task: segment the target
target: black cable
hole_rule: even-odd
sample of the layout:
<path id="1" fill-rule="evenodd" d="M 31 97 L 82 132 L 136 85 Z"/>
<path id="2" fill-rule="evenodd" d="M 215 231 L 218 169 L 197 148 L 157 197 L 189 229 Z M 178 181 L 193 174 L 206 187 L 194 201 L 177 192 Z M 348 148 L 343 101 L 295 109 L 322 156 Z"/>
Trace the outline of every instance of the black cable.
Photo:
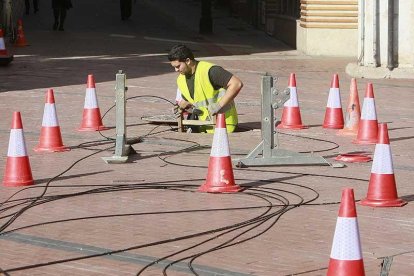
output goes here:
<path id="1" fill-rule="evenodd" d="M 302 138 L 311 140 L 323 142 L 327 143 L 334 144 L 334 146 L 330 148 L 321 150 L 309 151 L 300 151 L 297 153 L 311 153 L 328 151 L 333 150 L 337 148 L 339 148 L 339 144 L 338 144 L 335 142 L 324 139 L 320 139 L 306 136 L 297 135 L 289 133 L 281 132 L 278 131 L 277 133 L 281 133 L 279 134 L 295 137 Z"/>
<path id="2" fill-rule="evenodd" d="M 22 268 L 17 269 L 17 268 L 9 270 L 7 271 L 16 271 L 18 270 L 30 268 L 35 266 L 36 265 L 32 265 L 30 266 L 26 266 Z M 62 261 L 57 261 L 49 263 L 46 263 L 48 264 L 52 264 L 62 262 L 69 261 L 71 260 L 60 260 Z M 125 251 L 127 250 L 121 250 L 121 251 L 117 250 L 118 251 L 112 251 L 105 254 L 114 254 L 118 252 Z M 84 258 L 82 257 L 81 259 L 93 257 L 94 256 L 88 256 L 84 257 Z M 216 232 L 211 230 L 206 233 L 211 232 Z M 138 247 L 136 247 L 129 249 L 131 250 Z M 171 242 L 169 239 L 167 242 Z M 178 239 L 174 239 L 172 241 L 176 240 Z M 144 246 L 139 246 L 140 248 Z M 42 264 L 45 265 L 47 265 L 46 264 Z M 98 254 L 101 255 L 103 254 Z M 194 236 L 193 234 L 192 236 Z M 79 259 L 78 257 L 77 259 Z"/>
<path id="3" fill-rule="evenodd" d="M 113 146 L 101 150 L 93 153 L 81 158 L 76 161 L 65 170 L 57 175 L 48 180 L 45 186 L 43 191 L 40 195 L 33 199 L 33 201 L 28 205 L 24 207 L 14 214 L 7 222 L 0 226 L 0 233 L 1 233 L 9 226 L 22 214 L 27 210 L 31 208 L 34 204 L 44 196 L 48 188 L 49 183 L 51 182 L 71 169 L 78 163 L 85 159 L 101 152 L 109 149 L 115 147 Z"/>
<path id="4" fill-rule="evenodd" d="M 6 276 L 10 276 L 10 274 L 5 271 L 1 268 L 0 269 L 0 274 L 4 274 Z"/>
<path id="5" fill-rule="evenodd" d="M 230 228 L 230 230 L 228 230 L 223 233 L 214 236 L 189 247 L 183 249 L 158 259 L 148 264 L 139 270 L 136 275 L 138 276 L 148 268 L 157 263 L 171 257 L 189 250 L 213 240 L 218 238 L 219 237 L 229 233 L 236 230 L 235 229 L 231 228 Z M 263 213 L 263 214 L 258 217 L 260 217 L 268 213 L 271 209 L 271 202 L 265 199 L 262 197 L 265 201 L 268 201 L 269 205 L 268 206 L 268 210 Z M 244 227 L 243 223 L 242 225 L 238 227 Z M 174 261 L 171 265 L 175 263 Z"/>
<path id="6" fill-rule="evenodd" d="M 279 210 L 274 213 L 268 215 L 264 217 L 254 225 L 246 230 L 240 233 L 228 240 L 224 242 L 219 245 L 199 253 L 188 256 L 177 260 L 172 262 L 165 267 L 163 271 L 164 275 L 167 275 L 166 272 L 167 269 L 177 263 L 187 259 L 192 258 L 191 259 L 188 265 L 190 269 L 194 275 L 198 275 L 192 266 L 192 262 L 197 258 L 208 253 L 224 248 L 230 246 L 238 244 L 251 239 L 260 235 L 264 233 L 263 231 L 258 233 L 258 234 L 240 241 L 231 243 L 236 239 L 249 232 L 257 228 L 266 222 L 275 215 L 284 210 L 285 208 L 281 209 L 283 210 Z M 226 232 L 216 236 L 213 238 L 217 238 L 229 232 L 241 229 L 246 226 L 253 224 L 254 223 L 249 223 L 248 225 L 240 226 L 235 229 Z M 254 194 L 253 192 L 249 194 Z"/>
<path id="7" fill-rule="evenodd" d="M 239 243 L 243 241 L 236 242 L 229 244 L 231 240 L 232 241 L 243 234 L 248 232 L 252 229 L 259 227 L 260 225 L 264 223 L 269 219 L 275 215 L 273 215 L 257 225 L 253 226 L 250 230 L 247 230 L 219 246 L 214 247 L 214 248 L 204 252 L 196 254 L 196 256 L 200 256 L 208 252 L 214 251 L 219 249 L 224 248 L 224 244 L 234 245 Z M 136 274 L 138 275 L 141 273 L 147 268 L 152 265 L 172 256 L 176 255 L 190 249 L 194 248 L 196 246 L 191 246 L 191 247 L 184 249 L 159 259 L 147 265 Z M 166 275 L 166 270 L 171 266 L 176 263 L 189 258 L 192 256 L 187 256 L 187 257 L 174 261 L 169 264 L 165 267 L 163 271 L 164 275 Z M 303 203 L 303 198 L 299 204 L 290 205 L 285 197 L 285 204 L 284 208 L 288 208 L 288 206 L 293 206 L 290 208 L 295 208 L 299 206 Z M 292 192 L 279 189 L 269 188 L 269 190 L 286 192 L 296 196 L 301 197 L 297 194 Z M 252 237 L 244 239 L 244 241 L 249 240 L 265 232 L 273 226 L 271 226 L 266 229 L 260 233 Z M 238 229 L 232 229 L 216 236 L 211 239 L 214 239 L 227 233 L 237 230 Z M 316 196 L 312 199 L 306 202 L 310 202 L 317 199 L 319 195 L 315 192 Z M 280 197 L 282 195 L 272 192 L 266 192 Z M 207 241 L 212 240 L 209 239 L 196 245 L 197 246 L 203 244 Z M 197 275 L 195 271 L 192 270 L 195 275 Z M 245 226 L 242 226 L 237 228 L 239 229 Z M 261 191 L 257 187 L 256 190 Z M 273 198 L 278 200 L 277 198 L 273 197 Z M 307 188 L 309 187 L 304 187 Z"/>
<path id="8" fill-rule="evenodd" d="M 33 199 L 33 201 L 27 206 L 23 208 L 18 212 L 9 220 L 7 225 L 3 225 L 0 229 L 0 233 L 5 229 L 20 215 L 25 211 L 30 208 L 38 204 L 41 204 L 40 198 L 44 196 L 48 187 L 49 187 L 50 182 L 68 171 L 77 163 L 89 157 L 102 151 L 110 149 L 109 147 L 108 149 L 104 149 L 84 157 L 78 160 L 70 167 L 66 170 L 60 174 L 49 180 L 44 187 L 43 193 L 39 196 Z M 230 246 L 236 244 L 236 242 L 232 242 L 237 238 L 234 238 L 222 245 L 213 249 L 213 251 Z M 45 203 L 47 199 L 48 200 L 55 200 L 68 197 L 73 195 L 59 195 L 57 196 L 45 197 Z M 127 249 L 120 251 L 119 250 L 111 251 L 111 253 L 103 253 L 97 255 L 116 254 L 114 253 L 130 250 L 137 248 L 140 248 L 145 245 L 135 247 L 131 247 L 131 249 Z M 137 96 L 126 99 L 130 99 L 144 97 L 152 97 L 162 99 L 167 101 L 174 105 L 172 102 L 161 97 L 155 96 L 141 95 Z M 292 205 L 288 203 L 286 208 L 292 209 L 300 206 L 305 204 L 294 204 Z M 113 192 L 113 190 L 105 189 L 97 189 L 92 193 L 103 192 Z M 185 152 L 186 150 L 185 148 L 184 150 L 172 151 L 163 154 L 170 154 L 174 153 L 177 154 L 181 152 Z M 328 142 L 338 145 L 336 143 L 324 140 L 313 138 L 298 136 L 299 137 L 311 139 Z M 180 240 L 184 237 L 176 237 L 178 238 L 168 240 L 165 242 L 171 242 L 176 240 Z M 269 217 L 266 221 L 260 222 L 260 225 L 258 226 L 250 227 L 253 229 L 260 226 L 272 217 Z M 195 145 L 191 147 L 197 148 L 201 148 L 201 145 Z M 269 229 L 276 223 L 278 219 L 269 227 L 265 231 L 265 232 Z M 157 126 L 146 135 L 149 135 L 159 126 Z M 76 194 L 86 194 L 89 192 L 81 192 L 79 193 L 73 193 Z M 87 256 L 79 258 L 82 259 L 92 257 L 94 256 Z M 214 230 L 222 231 L 223 227 Z M 180 190 L 177 185 L 174 190 Z M 250 187 L 250 190 L 254 190 L 259 188 L 254 188 Z M 166 161 L 160 158 L 161 154 L 157 156 L 162 160 L 167 163 Z M 250 230 L 246 230 L 246 231 L 239 235 L 242 235 Z M 152 243 L 147 246 L 152 246 L 156 243 Z M 6 270 L 9 271 L 16 271 L 16 269 Z M 113 108 L 114 106 L 107 111 L 104 115 L 105 116 L 109 110 Z M 108 137 L 102 136 L 108 139 L 113 139 Z M 290 191 L 278 190 L 284 192 L 288 192 Z M 4 204 L 6 202 L 2 202 L 0 206 Z M 208 234 L 203 232 L 202 232 L 202 235 Z M 207 253 L 200 254 L 197 254 L 200 256 Z M 56 262 L 50 262 L 51 265 Z M 255 236 L 248 238 L 251 239 L 255 237 Z M 17 231 L 17 229 L 13 229 L 15 230 L 10 231 Z M 188 236 L 193 236 L 192 234 Z M 194 259 L 198 257 L 197 255 Z M 238 227 L 242 227 L 241 225 Z M 128 188 L 132 189 L 131 187 Z M 81 148 L 83 147 L 78 147 Z M 311 174 L 306 174 L 309 175 Z M 256 208 L 258 207 L 253 207 Z M 262 208 L 264 207 L 259 207 Z M 256 219 L 257 221 L 257 216 Z M 58 262 L 60 261 L 55 261 Z M 25 266 L 28 267 L 30 266 Z"/>
<path id="9" fill-rule="evenodd" d="M 223 244 L 223 246 L 215 248 L 213 248 L 213 249 L 202 253 L 195 256 L 191 259 L 189 264 L 191 271 L 197 275 L 195 271 L 192 266 L 192 264 L 196 258 L 197 258 L 208 253 L 210 253 L 214 251 L 238 244 L 242 242 L 246 242 L 247 241 L 255 238 L 263 234 L 273 227 L 278 221 L 282 215 L 288 211 L 287 209 L 286 211 L 284 211 L 276 217 L 275 221 L 265 229 L 261 232 L 255 235 L 240 241 L 232 243 L 227 244 Z M 291 207 L 292 209 L 297 207 Z"/>
<path id="10" fill-rule="evenodd" d="M 45 195 L 47 188 L 50 183 L 51 182 L 71 169 L 78 163 L 83 160 L 100 152 L 108 150 L 114 147 L 115 146 L 111 146 L 102 150 L 99 150 L 76 161 L 67 169 L 61 173 L 48 180 L 48 181 L 44 187 L 44 189 L 42 193 L 37 197 L 32 200 L 30 204 L 24 207 L 17 212 L 4 224 L 0 226 L 0 233 L 1 233 L 19 216 L 34 205 L 37 201 Z M 1 206 L 6 202 L 7 202 L 16 195 L 21 192 L 29 188 L 25 188 L 16 192 L 3 202 L 0 205 Z M 172 102 L 168 100 L 161 97 L 155 96 L 139 95 L 141 96 L 137 96 L 129 98 L 129 99 L 141 97 L 153 97 L 163 99 L 173 104 Z M 154 129 L 158 128 L 158 126 L 157 126 L 146 135 L 144 137 L 150 135 Z M 111 109 L 115 106 L 113 106 L 105 112 L 104 117 L 108 112 Z M 82 148 L 85 143 L 83 143 L 77 146 Z M 99 140 L 97 141 L 92 141 L 95 142 L 100 142 L 103 140 Z M 102 136 L 108 139 L 109 137 Z"/>
<path id="11" fill-rule="evenodd" d="M 43 267 L 44 266 L 62 263 L 81 260 L 97 257 L 116 254 L 128 251 L 142 248 L 149 247 L 161 244 L 169 243 L 186 239 L 197 237 L 214 233 L 218 231 L 222 231 L 230 228 L 235 226 L 224 226 L 226 227 L 221 227 L 217 229 L 204 231 L 188 235 L 173 238 L 145 244 L 141 245 L 132 246 L 130 247 L 117 250 L 113 250 L 106 252 L 89 255 L 85 256 L 63 259 L 49 262 L 41 263 L 30 265 L 23 266 L 15 268 L 7 269 L 6 272 L 11 272 L 25 270 L 33 268 Z"/>
<path id="12" fill-rule="evenodd" d="M 154 185 L 154 183 L 148 183 L 123 185 L 103 185 L 106 187 L 102 187 L 80 192 L 73 193 L 60 195 L 55 195 L 51 196 L 43 197 L 43 201 L 38 201 L 35 206 L 52 201 L 65 198 L 84 195 L 91 194 L 107 192 L 120 191 L 130 190 L 134 189 L 159 189 L 178 190 L 182 191 L 182 189 L 177 189 L 184 187 L 195 187 L 198 185 L 182 184 L 171 184 L 175 182 L 195 181 L 195 179 L 190 180 L 186 179 L 182 180 L 178 180 L 163 182 L 155 182 L 160 185 Z M 317 194 L 316 191 L 308 187 L 302 185 L 290 183 L 285 183 L 288 185 L 293 185 L 310 190 Z M 261 208 L 264 206 L 256 206 L 254 207 L 230 208 L 224 209 L 225 210 L 233 209 L 232 210 L 255 208 Z M 188 212 L 197 212 L 204 210 L 219 211 L 223 209 L 205 209 L 199 210 L 189 210 Z M 76 186 L 70 185 L 65 185 L 63 186 L 52 186 L 55 187 L 79 187 L 77 184 Z M 35 198 L 28 198 L 27 201 L 30 202 Z M 188 211 L 171 211 L 171 213 L 177 212 L 186 212 Z M 85 218 L 77 218 L 79 219 L 94 218 L 94 217 L 87 217 Z M 274 182 L 268 181 L 261 181 L 264 182 L 272 183 Z M 143 214 L 156 214 L 158 213 L 145 213 Z M 290 193 L 289 191 L 279 190 L 281 191 Z M 33 188 L 40 188 L 43 186 L 37 187 L 30 187 Z M 0 218 L 2 219 L 11 215 L 6 216 Z M 95 185 L 85 185 L 88 186 L 97 186 Z M 137 213 L 138 216 L 143 213 Z M 96 218 L 100 218 L 100 216 L 95 216 Z M 286 184 L 282 182 L 278 182 L 278 183 Z M 196 179 L 199 180 L 201 181 L 203 179 Z M 69 219 L 72 220 L 78 220 L 76 219 Z M 70 221 L 68 220 L 61 220 L 64 221 Z M 27 226 L 23 228 L 28 228 Z M 14 231 L 18 229 L 14 229 Z M 5 234 L 4 232 L 1 234 Z"/>
<path id="13" fill-rule="evenodd" d="M 194 275 L 198 275 L 195 271 L 192 266 L 192 262 L 197 258 L 205 254 L 221 249 L 238 244 L 239 244 L 248 240 L 250 240 L 264 233 L 270 229 L 276 223 L 278 219 L 273 223 L 265 229 L 255 235 L 236 242 L 231 242 L 233 241 L 237 238 L 250 231 L 258 227 L 273 217 L 279 214 L 278 218 L 279 217 L 284 213 L 287 211 L 283 211 L 288 208 L 287 205 L 286 207 L 270 215 L 264 220 L 258 224 L 253 226 L 249 229 L 246 230 L 234 237 L 229 240 L 228 240 L 220 245 L 210 249 L 203 252 L 174 261 L 164 268 L 164 275 L 166 275 L 166 269 L 176 263 L 181 261 L 193 257 L 190 261 L 189 266 L 190 270 L 192 271 Z M 273 193 L 271 193 L 279 196 L 281 195 Z M 297 205 L 296 204 L 295 207 L 290 207 L 295 209 Z M 288 200 L 286 204 L 290 204 Z"/>
<path id="14" fill-rule="evenodd" d="M 126 101 L 137 98 L 155 98 L 163 100 L 169 103 L 174 106 L 176 104 L 166 98 L 160 97 L 161 96 L 147 95 L 139 95 L 137 96 L 128 97 L 124 100 Z M 116 104 L 113 104 L 101 117 L 101 121 L 107 114 L 107 113 L 115 107 L 116 107 Z M 115 140 L 114 138 L 108 137 L 104 135 L 103 135 L 101 131 L 99 131 L 99 134 L 103 137 L 109 140 Z M 149 123 L 145 123 L 141 125 L 146 125 Z"/>
<path id="15" fill-rule="evenodd" d="M 238 244 L 245 241 L 250 240 L 266 232 L 271 228 L 273 227 L 283 214 L 292 209 L 298 207 L 303 204 L 298 204 L 294 205 L 290 205 L 277 216 L 274 222 L 261 232 L 251 237 L 244 239 L 244 240 L 232 243 L 224 244 L 222 246 L 214 248 L 209 251 L 206 251 L 193 257 L 190 261 L 189 266 L 192 272 L 196 275 L 198 275 L 195 271 L 192 266 L 193 261 L 197 258 L 205 254 L 224 248 Z M 316 197 L 306 202 L 310 202 L 317 199 L 317 197 Z M 270 188 L 270 189 L 275 190 L 275 189 Z"/>

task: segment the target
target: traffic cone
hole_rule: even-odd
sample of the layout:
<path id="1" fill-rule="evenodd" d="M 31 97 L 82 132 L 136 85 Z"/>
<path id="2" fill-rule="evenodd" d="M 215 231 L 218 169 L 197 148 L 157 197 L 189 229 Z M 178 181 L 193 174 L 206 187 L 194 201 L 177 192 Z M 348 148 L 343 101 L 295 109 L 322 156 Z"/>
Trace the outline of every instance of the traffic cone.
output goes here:
<path id="1" fill-rule="evenodd" d="M 4 39 L 4 34 L 2 29 L 0 27 L 0 65 L 8 65 L 13 59 L 13 55 L 9 54 L 9 52 L 7 51 Z"/>
<path id="2" fill-rule="evenodd" d="M 359 122 L 361 115 L 360 104 L 359 99 L 356 79 L 352 77 L 351 82 L 350 89 L 350 93 L 348 105 L 345 117 L 345 124 L 343 129 L 338 131 L 339 136 L 340 135 L 356 135 L 358 131 Z"/>
<path id="3" fill-rule="evenodd" d="M 323 128 L 336 129 L 342 129 L 344 126 L 344 122 L 342 109 L 341 102 L 339 84 L 339 79 L 338 74 L 334 74 L 332 81 L 327 104 L 324 121 Z"/>
<path id="4" fill-rule="evenodd" d="M 378 139 L 378 123 L 377 119 L 375 103 L 372 82 L 367 84 L 366 94 L 364 98 L 361 117 L 359 124 L 357 136 L 353 143 L 360 144 L 373 144 L 377 143 Z"/>
<path id="5" fill-rule="evenodd" d="M 235 184 L 230 153 L 225 118 L 225 113 L 218 113 L 217 118 L 216 127 L 214 133 L 213 142 L 210 156 L 206 181 L 203 185 L 199 187 L 198 191 L 216 193 L 226 193 L 237 192 L 242 188 Z"/>
<path id="6" fill-rule="evenodd" d="M 352 188 L 346 188 L 342 190 L 342 196 L 333 241 L 328 269 L 327 276 L 364 276 L 365 274 L 361 248 L 356 208 L 354 197 L 354 193 Z"/>
<path id="7" fill-rule="evenodd" d="M 24 136 L 23 127 L 21 116 L 20 112 L 14 112 L 12 122 L 10 134 L 8 151 L 6 163 L 6 167 L 3 180 L 3 185 L 11 187 L 32 185 L 34 182 L 32 175 L 31 169 Z"/>
<path id="8" fill-rule="evenodd" d="M 302 129 L 306 127 L 302 123 L 300 110 L 298 100 L 296 82 L 295 74 L 291 72 L 288 85 L 290 89 L 290 99 L 284 103 L 284 106 L 281 118 L 281 123 L 276 127 L 283 129 Z"/>
<path id="9" fill-rule="evenodd" d="M 14 46 L 19 47 L 23 47 L 28 45 L 28 43 L 27 43 L 23 29 L 23 23 L 21 19 L 19 19 L 17 23 L 18 27 L 17 28 L 17 37 Z"/>
<path id="10" fill-rule="evenodd" d="M 400 207 L 406 204 L 407 202 L 398 198 L 395 178 L 393 170 L 393 166 L 391 150 L 389 140 L 387 125 L 386 123 L 380 123 L 379 128 L 378 143 L 376 144 L 371 172 L 368 189 L 367 196 L 359 202 L 362 205 L 376 207 Z"/>
<path id="11" fill-rule="evenodd" d="M 88 75 L 86 92 L 84 106 L 83 115 L 81 125 L 78 131 L 101 131 L 109 129 L 104 126 L 102 122 L 101 115 L 96 94 L 96 89 L 94 77 L 92 74 Z"/>
<path id="12" fill-rule="evenodd" d="M 8 56 L 9 54 L 6 48 L 5 42 L 4 39 L 4 34 L 2 29 L 0 27 L 0 56 Z"/>
<path id="13" fill-rule="evenodd" d="M 34 150 L 37 152 L 58 152 L 71 150 L 64 146 L 62 140 L 60 128 L 56 112 L 55 102 L 53 89 L 48 89 L 46 96 L 46 101 L 44 109 L 42 125 L 39 143 Z"/>

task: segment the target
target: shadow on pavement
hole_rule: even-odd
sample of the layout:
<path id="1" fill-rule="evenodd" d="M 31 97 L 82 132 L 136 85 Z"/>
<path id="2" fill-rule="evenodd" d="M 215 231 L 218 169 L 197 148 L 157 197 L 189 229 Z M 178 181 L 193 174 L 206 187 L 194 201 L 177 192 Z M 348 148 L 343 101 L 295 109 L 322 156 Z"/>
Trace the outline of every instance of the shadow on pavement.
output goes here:
<path id="1" fill-rule="evenodd" d="M 166 74 L 174 72 L 168 62 L 166 55 L 171 47 L 178 43 L 184 43 L 194 50 L 196 57 L 232 55 L 247 55 L 263 52 L 293 50 L 262 32 L 251 28 L 246 24 L 227 15 L 220 10 L 213 10 L 214 21 L 217 26 L 215 33 L 211 35 L 201 35 L 197 32 L 198 26 L 199 7 L 178 0 L 164 1 L 137 1 L 133 8 L 131 20 L 121 21 L 118 1 L 104 0 L 96 1 L 88 0 L 72 0 L 74 8 L 69 10 L 65 24 L 65 31 L 52 31 L 53 18 L 50 2 L 40 1 L 40 12 L 23 16 L 25 35 L 30 46 L 24 47 L 7 47 L 15 56 L 15 60 L 7 68 L 1 68 L 0 77 L 3 81 L 0 85 L 0 92 L 19 90 L 25 90 L 83 84 L 88 73 L 97 74 L 97 82 L 114 81 L 116 72 L 121 69 L 125 71 L 128 78 L 139 78 Z M 188 24 L 184 25 L 178 18 L 186 14 Z M 181 13 L 174 13 L 175 9 L 181 9 Z M 231 24 L 224 27 L 219 24 Z M 243 24 L 243 28 L 235 27 Z"/>

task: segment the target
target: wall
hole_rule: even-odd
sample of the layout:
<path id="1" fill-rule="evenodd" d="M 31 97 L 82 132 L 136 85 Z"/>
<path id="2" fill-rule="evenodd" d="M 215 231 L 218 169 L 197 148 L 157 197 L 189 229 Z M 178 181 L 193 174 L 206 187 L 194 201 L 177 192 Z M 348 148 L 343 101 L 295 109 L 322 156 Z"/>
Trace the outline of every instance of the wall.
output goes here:
<path id="1" fill-rule="evenodd" d="M 347 1 L 343 0 L 334 0 L 330 1 L 316 0 L 301 0 L 301 14 L 300 19 L 297 24 L 297 49 L 302 52 L 308 55 L 329 56 L 334 56 L 357 57 L 358 51 L 358 0 L 352 0 Z"/>
<path id="2" fill-rule="evenodd" d="M 379 78 L 414 78 L 414 33 L 413 29 L 414 23 L 414 5 L 413 1 L 398 0 L 392 0 L 393 6 L 388 7 L 389 1 L 385 0 L 380 1 L 364 0 L 359 0 L 360 8 L 360 21 L 358 49 L 358 58 L 356 64 L 352 63 L 347 66 L 346 70 L 349 75 L 356 77 Z M 391 21 L 389 18 L 389 11 L 393 11 Z"/>

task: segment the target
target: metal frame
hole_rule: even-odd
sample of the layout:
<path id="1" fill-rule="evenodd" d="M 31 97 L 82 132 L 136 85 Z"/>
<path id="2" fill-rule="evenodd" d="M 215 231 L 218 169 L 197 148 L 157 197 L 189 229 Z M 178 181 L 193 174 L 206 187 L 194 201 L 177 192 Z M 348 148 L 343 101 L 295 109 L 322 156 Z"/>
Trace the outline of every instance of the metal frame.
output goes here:
<path id="1" fill-rule="evenodd" d="M 262 140 L 246 157 L 238 159 L 234 159 L 233 162 L 237 167 L 258 166 L 287 165 L 330 165 L 330 163 L 322 157 L 306 154 L 297 153 L 292 151 L 280 149 L 279 146 L 277 137 L 275 134 L 275 121 L 274 110 L 280 107 L 290 98 L 290 91 L 288 87 L 284 91 L 280 92 L 273 87 L 273 77 L 266 75 L 262 77 L 261 93 L 262 99 L 262 109 L 261 107 L 262 117 L 261 126 Z"/>

